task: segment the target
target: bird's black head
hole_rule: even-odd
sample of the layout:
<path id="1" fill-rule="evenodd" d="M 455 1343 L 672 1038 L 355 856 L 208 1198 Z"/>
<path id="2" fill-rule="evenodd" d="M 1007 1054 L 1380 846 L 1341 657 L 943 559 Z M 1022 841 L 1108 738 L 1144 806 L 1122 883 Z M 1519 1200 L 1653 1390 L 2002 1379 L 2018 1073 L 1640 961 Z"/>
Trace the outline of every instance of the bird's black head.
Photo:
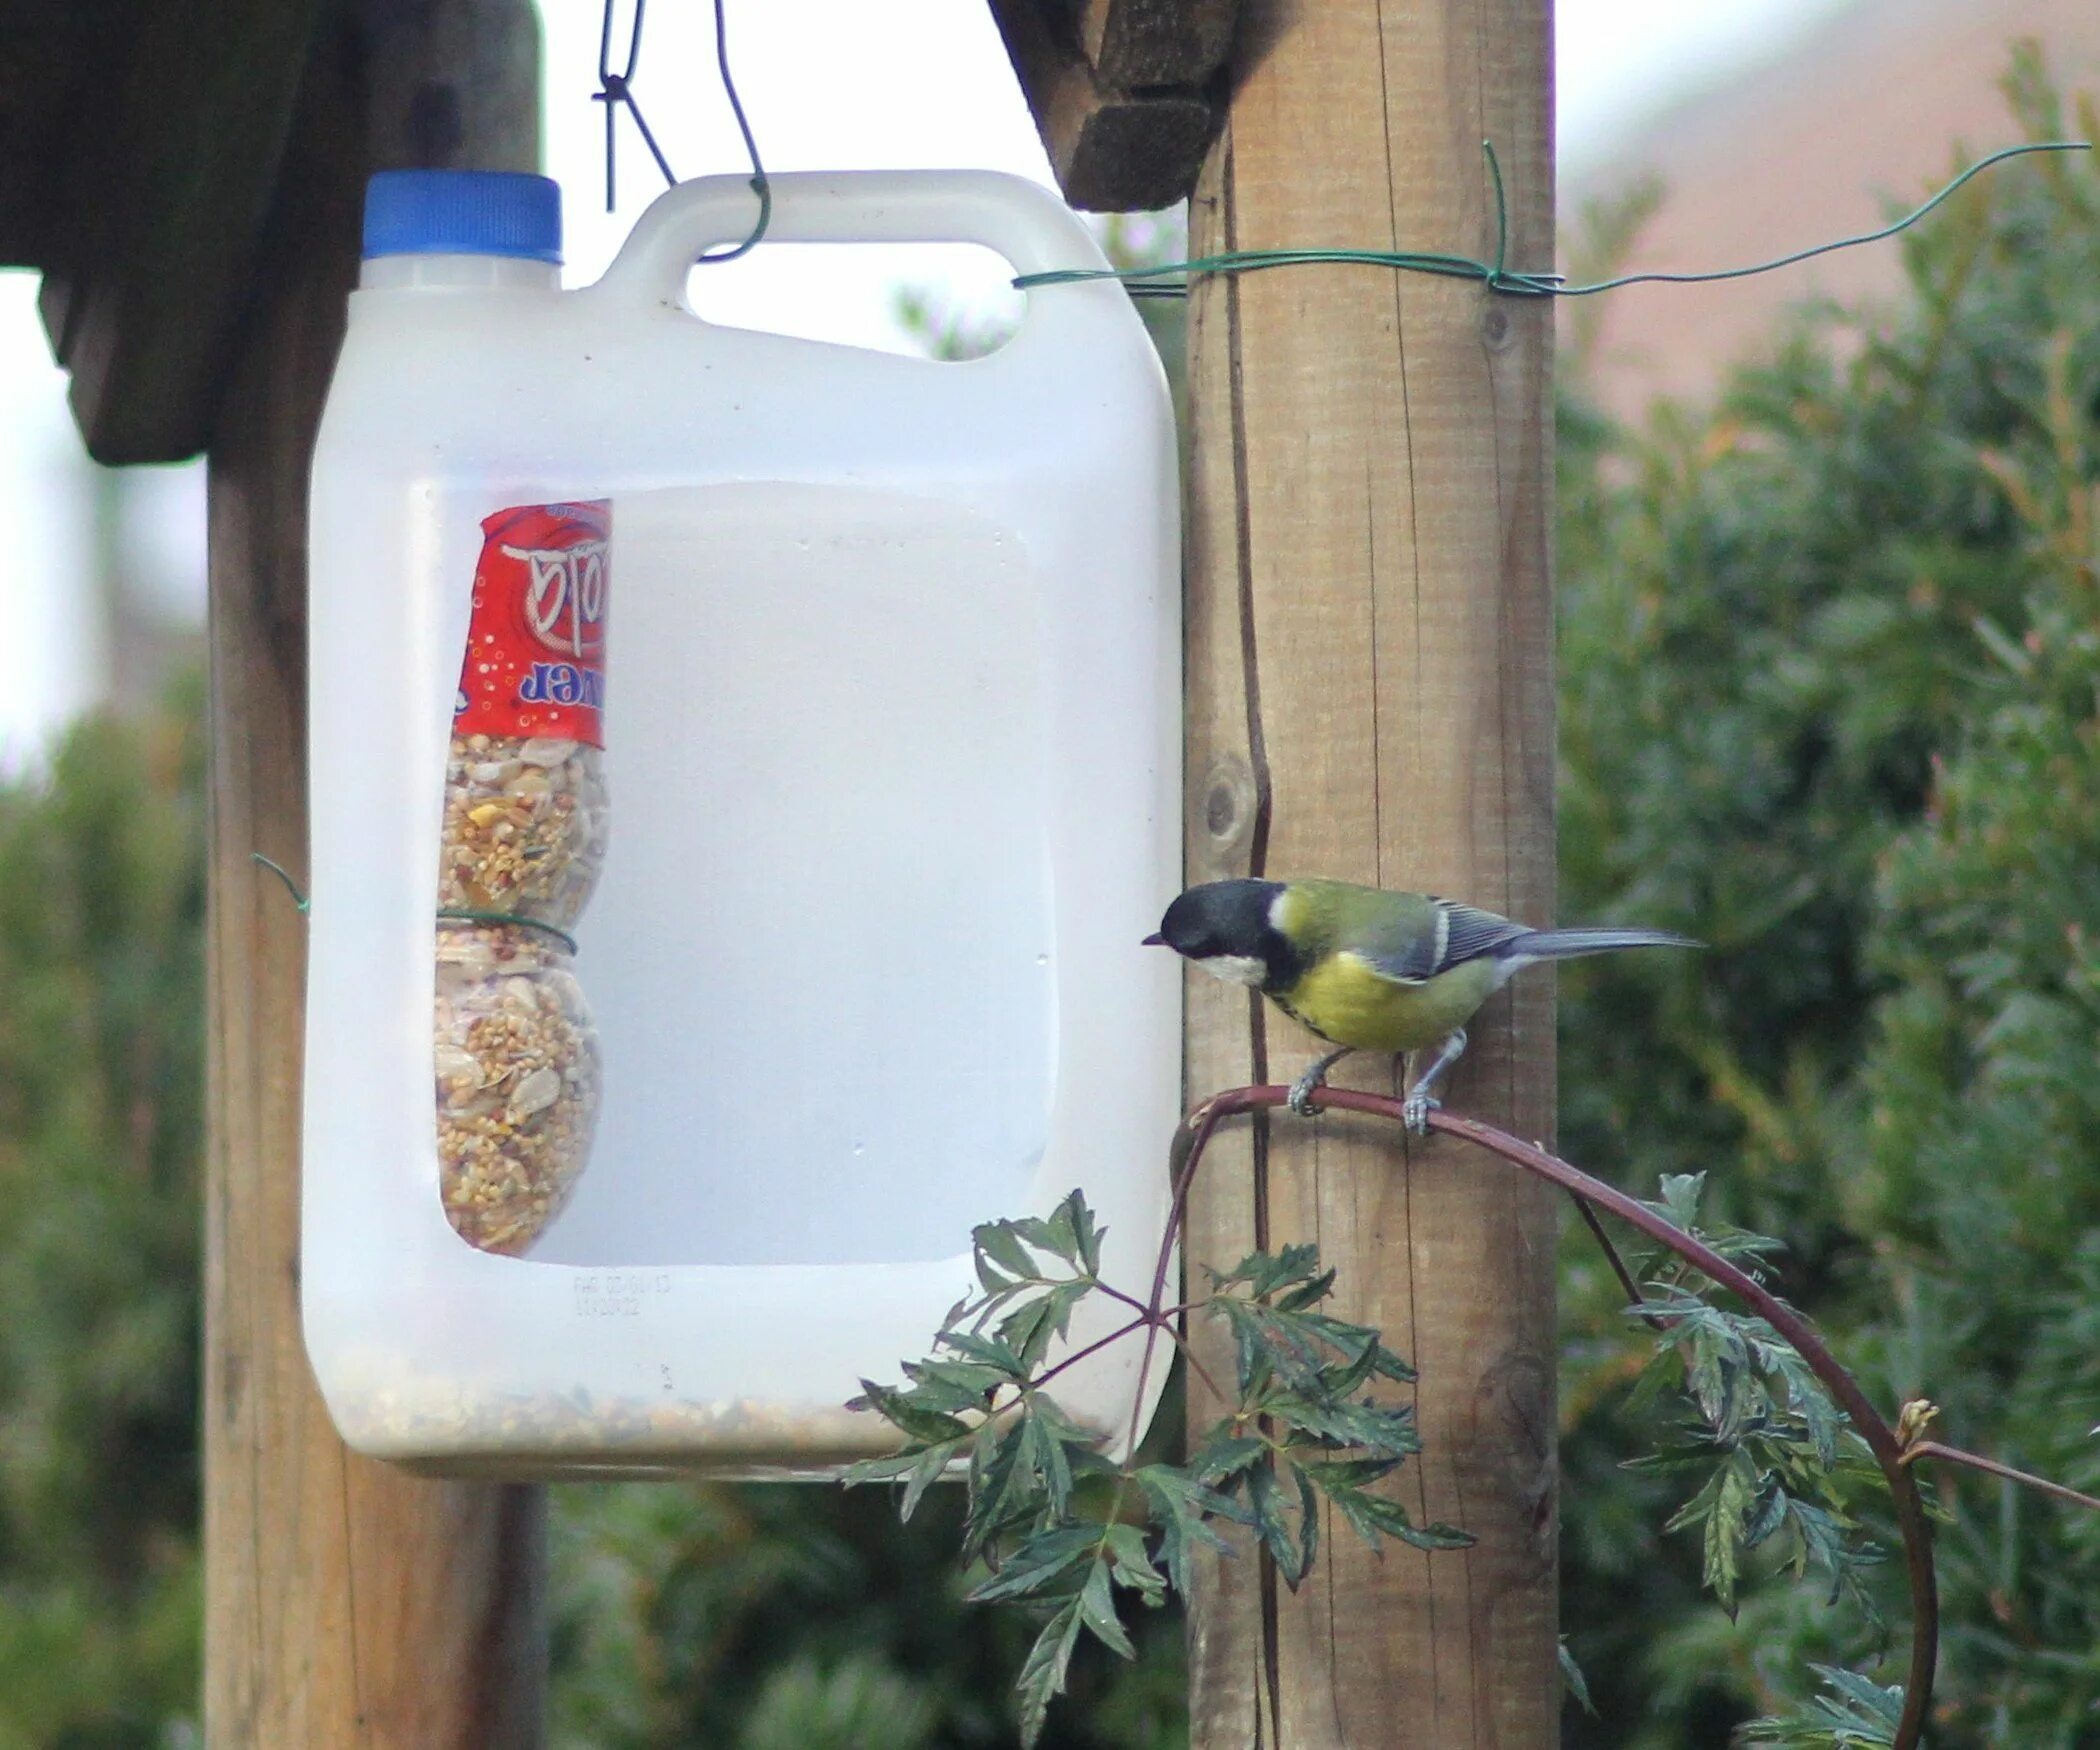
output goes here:
<path id="1" fill-rule="evenodd" d="M 1295 957 L 1290 945 L 1271 923 L 1271 910 L 1283 884 L 1249 878 L 1204 883 L 1186 890 L 1169 905 L 1158 933 L 1146 939 L 1147 945 L 1166 945 L 1185 957 L 1237 982 L 1260 985 L 1279 980 Z"/>

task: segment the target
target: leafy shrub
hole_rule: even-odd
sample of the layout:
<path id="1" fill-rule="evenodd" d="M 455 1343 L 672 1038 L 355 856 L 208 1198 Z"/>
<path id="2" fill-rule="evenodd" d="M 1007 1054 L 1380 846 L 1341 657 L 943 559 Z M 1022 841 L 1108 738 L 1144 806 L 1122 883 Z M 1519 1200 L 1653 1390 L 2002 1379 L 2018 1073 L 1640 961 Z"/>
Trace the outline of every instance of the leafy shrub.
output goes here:
<path id="1" fill-rule="evenodd" d="M 203 809 L 199 690 L 187 686 L 166 714 L 141 727 L 89 719 L 55 746 L 47 774 L 0 787 L 0 1405 L 0 1621 L 0 1743 L 84 1750 L 162 1744 L 195 1710 L 201 1603 L 197 1554 L 199 1174 L 202 1144 Z"/>
<path id="2" fill-rule="evenodd" d="M 1786 1238 L 1785 1282 L 1882 1404 L 1931 1397 L 1950 1440 L 2089 1489 L 2100 1474 L 2100 1299 L 2100 351 L 2100 204 L 2089 159 L 2007 166 L 1904 240 L 1908 295 L 1885 317 L 1822 310 L 1800 318 L 1769 360 L 1734 374 L 1708 413 L 1666 407 L 1633 432 L 1577 408 L 1563 451 L 1563 870 L 1567 913 L 1688 924 L 1717 945 L 1703 963 L 1600 967 L 1564 1004 L 1564 1142 L 1571 1158 L 1637 1187 L 1710 1166 L 1708 1203 L 1724 1217 Z M 1604 1723 L 1571 1727 L 1571 1742 L 1640 1749 L 1716 1745 L 1749 1713 L 1803 1700 L 1807 1659 L 1841 1654 L 1844 1625 L 1798 1594 L 1757 1593 L 1733 1630 L 1695 1595 L 1697 1550 L 1652 1545 L 1660 1494 L 1618 1466 L 1649 1439 L 1619 1408 L 1629 1349 L 1608 1316 L 1618 1290 L 1571 1252 L 1569 1316 L 1592 1312 L 1565 1371 L 1565 1608 Z M 1934 1746 L 2069 1750 L 2100 1735 L 2100 1525 L 1989 1480 L 1941 1472 L 1944 1641 Z M 2071 131 L 2030 55 L 2007 87 L 2032 138 Z M 1896 1572 L 1880 1576 L 1891 1622 L 1905 1622 Z"/>

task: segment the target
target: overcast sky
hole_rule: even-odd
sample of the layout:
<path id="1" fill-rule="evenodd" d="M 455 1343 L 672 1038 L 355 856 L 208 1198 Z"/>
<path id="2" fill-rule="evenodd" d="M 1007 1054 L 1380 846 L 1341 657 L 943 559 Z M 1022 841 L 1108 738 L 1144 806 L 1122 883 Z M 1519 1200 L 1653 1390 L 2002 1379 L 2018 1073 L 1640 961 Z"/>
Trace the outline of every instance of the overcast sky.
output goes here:
<path id="1" fill-rule="evenodd" d="M 728 0 L 732 67 L 770 169 L 986 165 L 1049 181 L 1048 169 L 983 0 Z M 0 491 L 12 509 L 10 559 L 0 583 L 8 636 L 0 639 L 0 769 L 15 764 L 92 698 L 100 635 L 80 611 L 87 530 L 85 476 L 64 404 L 64 377 L 53 365 L 34 312 L 34 275 L 0 271 Z M 1579 173 L 1663 105 L 1778 51 L 1842 0 L 1557 0 L 1559 140 L 1565 171 Z M 694 294 L 711 316 L 880 346 L 901 344 L 890 311 L 900 281 L 945 280 L 953 296 L 990 302 L 1002 295 L 1002 269 L 982 251 L 785 248 L 707 272 Z M 602 111 L 593 103 L 601 12 L 596 0 L 544 0 L 547 168 L 564 185 L 569 284 L 594 279 L 662 181 L 630 128 L 621 133 L 619 212 L 603 212 Z M 652 8 L 635 88 L 674 168 L 683 176 L 739 170 L 743 153 L 715 76 L 710 6 L 699 0 L 674 7 Z M 186 613 L 201 611 L 202 488 L 195 468 L 154 471 L 135 520 L 144 582 Z"/>

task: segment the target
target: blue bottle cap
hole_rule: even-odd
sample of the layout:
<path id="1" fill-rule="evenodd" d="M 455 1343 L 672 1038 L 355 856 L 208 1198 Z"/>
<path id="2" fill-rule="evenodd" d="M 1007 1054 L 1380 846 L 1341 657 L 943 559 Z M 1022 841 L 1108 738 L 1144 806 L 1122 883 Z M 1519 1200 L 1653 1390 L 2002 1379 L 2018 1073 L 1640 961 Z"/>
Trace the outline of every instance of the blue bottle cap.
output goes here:
<path id="1" fill-rule="evenodd" d="M 370 178 L 364 212 L 363 258 L 409 254 L 486 255 L 530 259 L 559 264 L 561 258 L 560 187 L 550 178 L 524 173 L 446 170 L 402 170 L 377 173 Z"/>

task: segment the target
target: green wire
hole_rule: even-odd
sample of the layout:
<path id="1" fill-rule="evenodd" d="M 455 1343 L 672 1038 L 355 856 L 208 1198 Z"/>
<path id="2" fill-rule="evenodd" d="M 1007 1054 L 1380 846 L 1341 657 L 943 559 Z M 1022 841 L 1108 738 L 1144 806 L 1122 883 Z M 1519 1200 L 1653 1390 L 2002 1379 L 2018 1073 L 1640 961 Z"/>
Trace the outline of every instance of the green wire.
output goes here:
<path id="1" fill-rule="evenodd" d="M 287 870 L 273 860 L 259 852 L 251 852 L 252 860 L 275 874 L 290 893 L 298 913 L 305 916 L 310 910 L 310 900 Z"/>
<path id="2" fill-rule="evenodd" d="M 1975 177 L 2003 161 L 2030 153 L 2091 151 L 2090 141 L 2058 141 L 2006 147 L 1967 168 L 1912 212 L 1880 229 L 1810 247 L 1754 266 L 1701 273 L 1644 272 L 1582 286 L 1558 288 L 1558 296 L 1585 296 L 1638 283 L 1694 283 L 1742 278 L 1789 266 L 1830 252 L 1889 239 L 1924 218 Z"/>
<path id="3" fill-rule="evenodd" d="M 564 945 L 573 956 L 577 951 L 577 943 L 571 935 L 557 927 L 538 919 L 510 912 L 461 908 L 443 908 L 435 914 L 440 920 L 515 926 L 535 930 L 553 937 Z M 311 901 L 291 875 L 281 865 L 259 852 L 250 852 L 253 861 L 274 873 L 289 891 L 299 913 L 304 916 L 310 912 Z"/>
<path id="4" fill-rule="evenodd" d="M 435 914 L 439 920 L 471 922 L 494 925 L 509 925 L 531 929 L 553 937 L 565 946 L 572 955 L 578 951 L 575 939 L 565 931 L 541 920 L 513 913 L 465 908 L 442 908 Z"/>
<path id="5" fill-rule="evenodd" d="M 1494 263 L 1443 253 L 1334 248 L 1303 248 L 1227 252 L 1146 268 L 1064 269 L 1017 276 L 1011 283 L 1020 290 L 1099 280 L 1124 281 L 1136 296 L 1186 296 L 1187 285 L 1169 286 L 1147 283 L 1175 273 L 1190 278 L 1316 263 L 1371 266 L 1479 281 L 1492 291 L 1526 297 L 1582 297 L 1644 283 L 1695 284 L 1730 280 L 1763 274 L 1839 250 L 1886 240 L 1922 220 L 1973 178 L 2004 160 L 2032 153 L 2092 150 L 2090 141 L 2059 141 L 2008 146 L 1970 166 L 1913 211 L 1883 228 L 1813 246 L 1755 265 L 1696 273 L 1641 272 L 1583 285 L 1568 285 L 1560 274 L 1507 269 L 1508 213 L 1502 174 L 1492 142 L 1482 142 L 1494 192 L 1497 244 Z"/>

